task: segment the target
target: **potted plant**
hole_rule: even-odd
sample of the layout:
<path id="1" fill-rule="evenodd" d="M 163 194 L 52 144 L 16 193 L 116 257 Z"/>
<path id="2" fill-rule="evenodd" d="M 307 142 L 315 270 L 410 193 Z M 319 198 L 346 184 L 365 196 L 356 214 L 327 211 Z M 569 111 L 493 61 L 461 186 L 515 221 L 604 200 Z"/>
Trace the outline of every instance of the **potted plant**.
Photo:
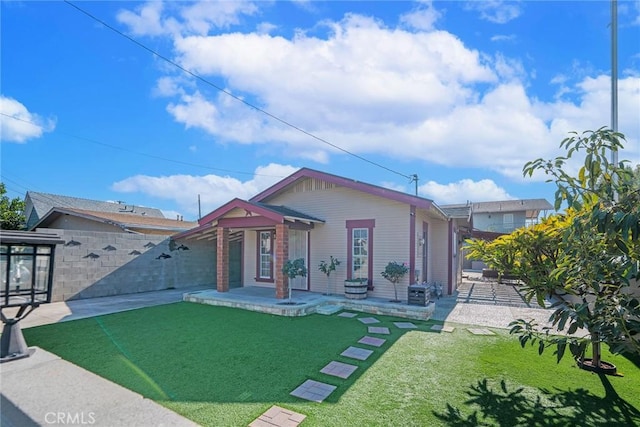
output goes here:
<path id="1" fill-rule="evenodd" d="M 294 260 L 287 260 L 282 269 L 283 274 L 287 276 L 289 280 L 294 279 L 299 276 L 302 277 L 307 277 L 307 269 L 305 266 L 305 262 L 303 258 L 299 258 Z M 288 301 L 289 305 L 291 303 L 292 293 L 292 289 L 290 283 L 288 283 L 288 292 L 289 296 Z"/>
<path id="2" fill-rule="evenodd" d="M 345 297 L 349 299 L 366 299 L 367 295 L 368 285 L 368 278 L 352 278 L 344 281 Z"/>
<path id="3" fill-rule="evenodd" d="M 340 261 L 332 256 L 330 256 L 330 262 L 327 263 L 326 261 L 322 260 L 319 265 L 319 270 L 327 276 L 327 288 L 326 295 L 330 294 L 329 290 L 330 284 L 330 276 L 333 271 L 335 271 L 337 266 L 340 265 Z"/>
<path id="4" fill-rule="evenodd" d="M 393 284 L 394 288 L 395 299 L 391 302 L 400 302 L 397 296 L 397 285 L 404 276 L 409 270 L 405 263 L 400 263 L 393 261 L 388 263 L 381 275 Z"/>

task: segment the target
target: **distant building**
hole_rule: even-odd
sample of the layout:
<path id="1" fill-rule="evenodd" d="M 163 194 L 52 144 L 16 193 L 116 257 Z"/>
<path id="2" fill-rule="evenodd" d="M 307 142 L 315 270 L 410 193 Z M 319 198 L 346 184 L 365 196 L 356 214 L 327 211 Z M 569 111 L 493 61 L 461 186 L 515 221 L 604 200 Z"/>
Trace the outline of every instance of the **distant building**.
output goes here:
<path id="1" fill-rule="evenodd" d="M 444 205 L 442 208 L 450 211 L 455 209 L 460 210 L 466 208 L 470 209 L 473 230 L 494 233 L 507 234 L 519 228 L 537 223 L 541 215 L 545 216 L 547 212 L 554 208 L 546 199 L 523 199 L 521 200 L 493 201 L 450 205 Z"/>
<path id="2" fill-rule="evenodd" d="M 157 218 L 165 218 L 162 212 L 158 209 L 120 203 L 108 202 L 44 193 L 28 191 L 25 197 L 25 206 L 26 228 L 31 231 L 37 223 L 54 208 L 73 209 L 105 213 L 126 214 Z"/>

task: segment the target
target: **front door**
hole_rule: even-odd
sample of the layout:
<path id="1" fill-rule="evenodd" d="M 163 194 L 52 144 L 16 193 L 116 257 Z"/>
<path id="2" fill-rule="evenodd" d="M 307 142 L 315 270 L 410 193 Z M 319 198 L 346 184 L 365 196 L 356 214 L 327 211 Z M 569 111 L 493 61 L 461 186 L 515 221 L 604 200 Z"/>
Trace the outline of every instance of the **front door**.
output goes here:
<path id="1" fill-rule="evenodd" d="M 301 230 L 293 230 L 289 229 L 289 259 L 294 260 L 300 258 L 304 259 L 307 270 L 309 269 L 308 260 L 308 232 Z M 289 279 L 289 283 L 292 289 L 301 290 L 308 290 L 308 282 L 307 277 L 297 277 L 294 279 Z"/>

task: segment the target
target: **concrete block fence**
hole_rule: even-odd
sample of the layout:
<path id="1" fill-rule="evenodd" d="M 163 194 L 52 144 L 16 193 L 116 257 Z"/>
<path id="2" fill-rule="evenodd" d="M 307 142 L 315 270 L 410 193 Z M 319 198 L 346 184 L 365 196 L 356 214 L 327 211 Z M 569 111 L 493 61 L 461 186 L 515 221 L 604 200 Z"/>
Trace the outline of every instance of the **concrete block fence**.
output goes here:
<path id="1" fill-rule="evenodd" d="M 215 248 L 212 242 L 191 241 L 185 244 L 190 250 L 170 248 L 168 236 L 55 229 L 41 229 L 37 231 L 58 233 L 65 243 L 56 245 L 52 295 L 53 302 L 75 299 L 81 299 L 204 285 L 215 287 Z"/>

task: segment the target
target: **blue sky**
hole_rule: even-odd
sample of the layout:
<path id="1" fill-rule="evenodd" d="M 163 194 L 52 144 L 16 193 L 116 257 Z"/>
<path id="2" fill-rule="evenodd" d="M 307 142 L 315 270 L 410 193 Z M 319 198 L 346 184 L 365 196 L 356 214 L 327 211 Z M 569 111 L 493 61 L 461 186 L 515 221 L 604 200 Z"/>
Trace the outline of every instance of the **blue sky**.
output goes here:
<path id="1" fill-rule="evenodd" d="M 416 190 L 408 177 L 417 173 L 419 194 L 440 204 L 518 198 L 553 198 L 555 185 L 544 183 L 544 177 L 522 178 L 522 167 L 528 160 L 558 156 L 558 144 L 572 131 L 594 130 L 611 124 L 610 94 L 611 84 L 610 3 L 606 1 L 360 2 L 272 1 L 242 2 L 73 2 L 77 6 L 121 32 L 117 33 L 63 2 L 1 2 L 1 72 L 0 76 L 1 172 L 10 197 L 24 197 L 27 190 L 158 207 L 170 218 L 180 213 L 186 219 L 197 219 L 199 194 L 203 215 L 235 197 L 248 198 L 303 166 L 411 193 Z M 626 150 L 619 156 L 636 164 L 640 158 L 640 1 L 618 1 L 618 62 L 619 131 L 627 136 Z M 171 62 L 153 55 L 148 49 L 157 52 Z"/>

